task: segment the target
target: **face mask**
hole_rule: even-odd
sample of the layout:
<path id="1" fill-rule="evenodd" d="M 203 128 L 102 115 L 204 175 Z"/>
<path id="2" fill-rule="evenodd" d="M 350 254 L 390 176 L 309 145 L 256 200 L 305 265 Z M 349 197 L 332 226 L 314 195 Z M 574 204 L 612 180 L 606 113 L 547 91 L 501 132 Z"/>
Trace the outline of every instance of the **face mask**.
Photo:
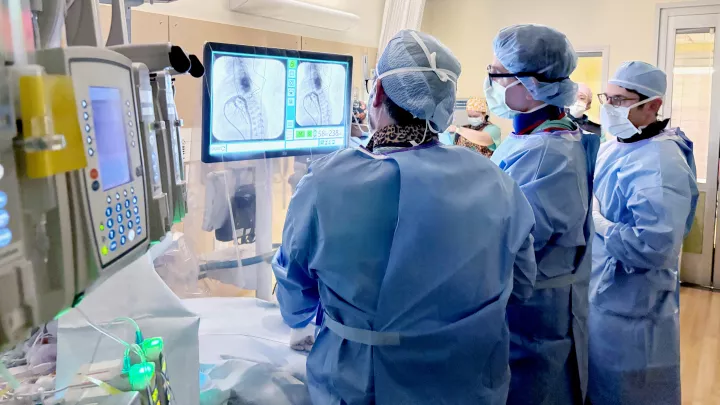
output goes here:
<path id="1" fill-rule="evenodd" d="M 479 117 L 468 117 L 468 124 L 474 127 L 480 126 L 484 124 L 484 119 L 483 119 Z"/>
<path id="2" fill-rule="evenodd" d="M 627 139 L 637 134 L 642 132 L 642 129 L 635 127 L 629 119 L 629 113 L 631 109 L 635 108 L 661 97 L 656 96 L 626 107 L 621 106 L 617 107 L 608 103 L 601 105 L 601 126 L 603 131 L 621 139 Z"/>
<path id="3" fill-rule="evenodd" d="M 544 103 L 528 111 L 524 112 L 514 110 L 509 107 L 506 102 L 506 93 L 509 88 L 522 84 L 519 80 L 505 87 L 497 83 L 493 83 L 489 77 L 487 77 L 485 83 L 484 89 L 490 112 L 502 118 L 511 119 L 520 114 L 528 114 L 540 110 L 549 104 Z"/>
<path id="4" fill-rule="evenodd" d="M 579 101 L 569 107 L 569 111 L 572 116 L 576 118 L 581 118 L 585 115 L 584 114 L 588 109 L 586 104 L 582 102 Z"/>

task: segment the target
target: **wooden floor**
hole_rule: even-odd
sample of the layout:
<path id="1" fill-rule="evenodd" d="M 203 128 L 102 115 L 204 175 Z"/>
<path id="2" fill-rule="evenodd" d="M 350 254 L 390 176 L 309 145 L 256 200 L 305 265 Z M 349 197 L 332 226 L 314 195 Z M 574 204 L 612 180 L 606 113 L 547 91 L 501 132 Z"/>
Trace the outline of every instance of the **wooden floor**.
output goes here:
<path id="1" fill-rule="evenodd" d="M 683 287 L 680 294 L 681 342 L 682 405 L 720 405 L 720 292 L 713 292 L 692 288 Z"/>

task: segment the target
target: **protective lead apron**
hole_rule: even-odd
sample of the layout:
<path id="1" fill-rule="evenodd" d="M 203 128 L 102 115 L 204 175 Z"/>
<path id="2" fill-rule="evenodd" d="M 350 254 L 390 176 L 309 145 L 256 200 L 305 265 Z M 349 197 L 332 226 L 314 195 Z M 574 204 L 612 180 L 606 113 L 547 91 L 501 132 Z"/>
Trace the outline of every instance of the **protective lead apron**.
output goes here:
<path id="1" fill-rule="evenodd" d="M 562 301 L 563 289 L 570 287 L 570 302 L 568 307 L 570 322 L 567 338 L 572 342 L 572 350 L 569 358 L 553 358 L 554 354 L 564 353 L 564 349 L 556 341 L 547 341 L 539 339 L 534 341 L 524 341 L 518 344 L 534 355 L 530 359 L 511 360 L 512 368 L 519 367 L 520 376 L 514 374 L 508 404 L 513 405 L 535 404 L 542 405 L 582 405 L 587 394 L 588 378 L 588 334 L 587 330 L 589 285 L 591 266 L 592 210 L 589 208 L 583 231 L 587 245 L 578 248 L 575 271 L 572 273 L 535 281 L 536 294 L 544 295 L 550 311 L 554 302 Z M 593 174 L 600 141 L 596 135 L 582 134 L 580 140 L 585 151 L 587 161 L 588 207 L 592 207 Z M 534 130 L 534 134 L 550 129 L 557 131 L 559 128 L 574 129 L 573 124 L 567 119 L 547 121 Z M 542 374 L 555 373 L 551 375 L 543 375 L 550 380 L 541 379 Z M 557 384 L 558 379 L 564 379 L 563 384 Z M 537 371 L 530 375 L 528 368 Z M 556 290 L 560 296 L 554 295 L 552 290 Z M 518 307 L 522 308 L 523 304 L 519 302 Z M 546 136 L 561 136 L 550 134 Z M 564 361 L 558 363 L 552 360 Z"/>
<path id="2" fill-rule="evenodd" d="M 499 245 L 479 247 L 480 232 L 492 232 L 500 242 L 522 232 L 506 229 L 517 223 L 496 219 L 498 214 L 478 215 L 477 206 L 483 201 L 501 201 L 510 206 L 507 190 L 513 183 L 487 160 L 470 151 L 457 147 L 442 147 L 433 143 L 384 155 L 370 155 L 376 159 L 389 159 L 398 165 L 400 176 L 399 213 L 386 273 L 381 285 L 376 314 L 369 322 L 372 328 L 357 328 L 342 321 L 343 314 L 327 310 L 318 340 L 326 354 L 316 345 L 308 361 L 308 372 L 311 384 L 314 378 L 332 392 L 323 403 L 374 404 L 383 405 L 462 404 L 505 405 L 509 383 L 508 350 L 509 335 L 505 321 L 505 308 L 512 289 L 512 264 L 515 255 Z M 334 380 L 332 376 L 342 372 L 334 363 L 350 362 L 367 368 L 371 378 L 364 384 L 373 388 L 374 396 L 359 398 L 358 390 L 346 391 L 347 382 Z M 486 259 L 492 252 L 503 260 L 500 265 L 490 266 L 494 259 Z M 527 237 L 531 226 L 529 222 L 523 240 Z M 357 379 L 365 379 L 365 368 Z M 325 399 L 314 392 L 313 399 Z M 500 210 L 500 217 L 508 216 L 507 212 Z"/>

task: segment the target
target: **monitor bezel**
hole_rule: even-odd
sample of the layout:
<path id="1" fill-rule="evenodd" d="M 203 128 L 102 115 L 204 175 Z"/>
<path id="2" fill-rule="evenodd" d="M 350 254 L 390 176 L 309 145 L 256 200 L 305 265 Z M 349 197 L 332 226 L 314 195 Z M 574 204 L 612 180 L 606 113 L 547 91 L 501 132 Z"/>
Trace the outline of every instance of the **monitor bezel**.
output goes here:
<path id="1" fill-rule="evenodd" d="M 348 117 L 345 124 L 346 130 L 343 145 L 338 146 L 269 151 L 259 151 L 228 153 L 210 155 L 211 133 L 211 124 L 212 118 L 210 114 L 211 106 L 212 72 L 213 68 L 212 57 L 213 52 L 239 53 L 261 55 L 272 57 L 311 59 L 334 62 L 344 62 L 348 64 L 348 80 L 346 84 L 346 100 L 352 100 L 353 57 L 349 55 L 330 54 L 315 52 L 232 44 L 212 42 L 206 42 L 203 49 L 203 63 L 205 67 L 202 90 L 203 94 L 202 103 L 202 128 L 201 161 L 205 163 L 231 162 L 267 158 L 299 156 L 327 154 L 348 147 L 350 131 L 352 102 L 346 103 L 345 117 Z"/>

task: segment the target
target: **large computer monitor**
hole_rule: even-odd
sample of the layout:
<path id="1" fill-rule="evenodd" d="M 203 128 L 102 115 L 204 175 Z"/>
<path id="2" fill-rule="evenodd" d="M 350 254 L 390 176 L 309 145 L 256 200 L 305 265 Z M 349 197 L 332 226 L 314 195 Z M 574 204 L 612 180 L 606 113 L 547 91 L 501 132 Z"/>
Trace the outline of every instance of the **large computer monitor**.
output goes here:
<path id="1" fill-rule="evenodd" d="M 352 57 L 350 56 L 206 42 L 204 50 L 204 64 L 207 70 L 203 87 L 203 120 L 202 161 L 207 163 L 271 157 L 328 153 L 346 147 L 349 138 L 351 119 L 351 97 Z"/>

